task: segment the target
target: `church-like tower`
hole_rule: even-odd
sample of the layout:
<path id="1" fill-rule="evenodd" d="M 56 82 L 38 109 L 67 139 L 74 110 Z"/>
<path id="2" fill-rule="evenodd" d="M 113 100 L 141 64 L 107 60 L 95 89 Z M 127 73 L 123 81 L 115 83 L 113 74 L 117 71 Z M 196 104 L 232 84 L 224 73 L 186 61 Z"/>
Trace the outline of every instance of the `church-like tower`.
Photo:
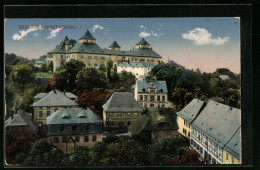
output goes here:
<path id="1" fill-rule="evenodd" d="M 84 43 L 82 42 L 89 43 L 96 43 L 96 40 L 91 33 L 87 30 L 87 31 L 79 40 L 80 43 Z"/>

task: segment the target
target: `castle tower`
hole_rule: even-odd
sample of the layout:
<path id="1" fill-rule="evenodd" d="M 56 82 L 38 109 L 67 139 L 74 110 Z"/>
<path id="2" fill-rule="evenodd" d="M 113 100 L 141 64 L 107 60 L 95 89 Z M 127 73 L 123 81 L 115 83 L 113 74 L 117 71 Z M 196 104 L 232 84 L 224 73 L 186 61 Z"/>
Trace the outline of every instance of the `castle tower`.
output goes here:
<path id="1" fill-rule="evenodd" d="M 121 48 L 115 40 L 108 48 L 110 50 L 120 50 Z"/>
<path id="2" fill-rule="evenodd" d="M 139 49 L 143 48 L 147 48 L 151 49 L 151 45 L 143 38 L 136 44 L 135 48 Z"/>
<path id="3" fill-rule="evenodd" d="M 91 33 L 87 30 L 87 31 L 79 40 L 80 43 L 86 42 L 87 43 L 96 43 L 96 40 Z"/>

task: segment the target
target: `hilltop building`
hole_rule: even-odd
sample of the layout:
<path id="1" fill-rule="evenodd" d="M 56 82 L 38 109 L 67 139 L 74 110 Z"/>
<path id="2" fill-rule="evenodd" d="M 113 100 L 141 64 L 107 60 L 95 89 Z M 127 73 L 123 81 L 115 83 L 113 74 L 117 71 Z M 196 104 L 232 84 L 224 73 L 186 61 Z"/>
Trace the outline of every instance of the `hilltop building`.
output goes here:
<path id="1" fill-rule="evenodd" d="M 61 149 L 66 153 L 70 153 L 78 146 L 86 146 L 91 147 L 97 142 L 102 140 L 102 122 L 89 108 L 85 109 L 81 108 L 64 108 L 59 110 L 53 114 L 47 117 L 48 136 L 50 137 L 50 143 L 54 146 Z"/>
<path id="2" fill-rule="evenodd" d="M 46 118 L 58 110 L 62 108 L 74 108 L 78 107 L 78 104 L 74 101 L 76 98 L 76 96 L 72 94 L 67 92 L 67 93 L 62 92 L 56 89 L 48 93 L 40 93 L 34 97 L 34 101 L 35 101 L 32 105 L 34 111 L 32 116 L 34 120 L 38 122 L 41 127 L 42 124 L 46 124 Z"/>
<path id="3" fill-rule="evenodd" d="M 134 75 L 135 75 L 136 79 L 141 80 L 145 80 L 148 75 L 148 74 L 152 69 L 154 67 L 159 64 L 155 63 L 146 63 L 130 62 L 123 62 L 123 63 L 118 65 L 117 70 L 118 73 L 125 71 L 130 72 Z"/>
<path id="4" fill-rule="evenodd" d="M 54 67 L 54 71 L 62 65 L 72 59 L 83 61 L 87 67 L 98 67 L 105 64 L 108 60 L 112 60 L 114 69 L 115 67 L 116 69 L 118 65 L 124 61 L 136 62 L 153 63 L 162 63 L 162 57 L 154 51 L 151 46 L 144 38 L 139 41 L 132 50 L 128 51 L 126 50 L 122 50 L 118 43 L 115 41 L 110 45 L 108 49 L 100 47 L 96 42 L 96 40 L 91 33 L 87 30 L 85 34 L 77 41 L 70 39 L 66 36 L 64 40 L 59 44 L 51 51 L 47 53 L 47 57 L 48 63 L 53 62 Z"/>
<path id="5" fill-rule="evenodd" d="M 130 92 L 114 92 L 113 94 L 103 106 L 103 122 L 105 126 L 112 127 L 126 127 L 130 125 L 131 123 L 142 115 L 142 110 L 139 106 L 139 105 L 134 98 L 133 94 Z"/>
<path id="6" fill-rule="evenodd" d="M 166 81 L 155 81 L 141 80 L 137 80 L 135 85 L 134 92 L 134 96 L 136 100 L 139 104 L 141 108 L 146 109 L 144 108 L 154 107 L 163 108 L 168 107 L 170 106 L 167 99 L 168 89 L 167 91 Z"/>
<path id="7" fill-rule="evenodd" d="M 143 133 L 150 137 L 153 141 L 154 140 L 169 136 L 173 136 L 178 135 L 178 126 L 176 120 L 176 115 L 173 109 L 171 108 L 159 108 L 161 109 L 155 108 L 148 108 L 146 112 L 146 114 L 144 114 L 139 118 L 132 123 L 128 128 L 132 136 L 133 135 L 139 135 L 137 134 Z"/>

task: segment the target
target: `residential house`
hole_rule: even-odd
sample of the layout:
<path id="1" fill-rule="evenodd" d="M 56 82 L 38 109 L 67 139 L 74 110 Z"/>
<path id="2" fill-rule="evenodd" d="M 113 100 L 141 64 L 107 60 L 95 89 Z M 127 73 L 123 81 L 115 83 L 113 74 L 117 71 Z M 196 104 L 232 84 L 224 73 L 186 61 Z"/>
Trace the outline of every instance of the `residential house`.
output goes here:
<path id="1" fill-rule="evenodd" d="M 139 106 L 139 105 L 134 98 L 133 94 L 130 92 L 114 92 L 110 98 L 108 100 L 102 107 L 103 107 L 103 122 L 106 127 L 125 127 L 130 125 L 132 121 L 136 120 L 137 118 L 141 117 L 142 113 L 142 109 Z"/>
<path id="2" fill-rule="evenodd" d="M 134 92 L 134 96 L 136 100 L 139 104 L 141 108 L 146 109 L 144 108 L 155 107 L 162 108 L 166 107 L 170 107 L 170 103 L 169 105 L 167 96 L 168 92 L 166 84 L 166 81 L 155 81 L 141 80 L 137 80 L 135 85 Z"/>
<path id="3" fill-rule="evenodd" d="M 132 62 L 123 62 L 123 63 L 118 65 L 117 70 L 118 73 L 120 73 L 124 71 L 129 72 L 131 72 L 134 76 L 135 74 L 136 79 L 141 80 L 145 80 L 148 75 L 148 74 L 152 69 L 154 67 L 159 64 L 157 63 L 148 63 Z"/>
<path id="4" fill-rule="evenodd" d="M 113 63 L 113 67 L 116 68 L 118 64 L 122 63 L 123 61 L 153 63 L 159 63 L 162 61 L 162 57 L 154 51 L 149 43 L 143 38 L 137 43 L 133 49 L 129 50 L 121 50 L 121 48 L 117 42 L 113 42 L 108 49 L 100 47 L 96 42 L 96 40 L 92 34 L 87 30 L 85 34 L 77 41 L 70 39 L 66 36 L 64 40 L 59 44 L 51 51 L 47 53 L 47 59 L 48 63 L 53 62 L 54 67 L 54 71 L 62 65 L 72 59 L 75 59 L 84 62 L 87 67 L 93 67 L 97 68 L 104 64 L 110 59 Z"/>
<path id="5" fill-rule="evenodd" d="M 102 122 L 89 108 L 85 109 L 81 108 L 62 108 L 53 114 L 47 117 L 48 136 L 52 145 L 63 150 L 66 153 L 71 153 L 76 147 L 81 146 L 86 146 L 91 147 L 97 142 L 102 140 Z"/>
<path id="6" fill-rule="evenodd" d="M 193 121 L 190 126 L 191 131 L 190 138 L 191 148 L 195 149 L 201 155 L 202 159 L 207 160 L 214 164 L 240 164 L 241 162 L 241 115 L 241 110 L 212 100 L 207 100 L 206 105 L 199 114 Z"/>
<path id="7" fill-rule="evenodd" d="M 178 128 L 179 126 L 178 132 L 182 135 L 188 138 L 190 138 L 190 125 L 195 119 L 204 107 L 205 107 L 206 103 L 205 101 L 198 99 L 193 99 L 188 105 L 184 107 L 181 111 L 177 112 L 177 118 Z"/>
<path id="8" fill-rule="evenodd" d="M 37 138 L 39 135 L 39 131 L 37 122 L 34 121 L 31 114 L 26 112 L 21 109 L 17 112 L 17 113 L 8 118 L 5 122 L 5 133 L 8 135 L 10 135 L 16 138 Z"/>
<path id="9" fill-rule="evenodd" d="M 141 133 L 143 133 L 147 135 L 153 140 L 158 139 L 163 137 L 172 136 L 178 135 L 178 126 L 176 120 L 176 114 L 172 108 L 159 108 L 161 109 L 155 108 L 148 108 L 146 112 L 146 114 L 144 114 L 139 118 L 132 123 L 128 128 L 132 136 L 133 135 L 137 135 Z"/>
<path id="10" fill-rule="evenodd" d="M 76 96 L 70 93 L 65 93 L 55 89 L 48 93 L 41 93 L 35 96 L 34 98 L 35 102 L 32 105 L 34 111 L 32 116 L 34 120 L 38 122 L 40 126 L 46 124 L 46 118 L 58 110 L 62 108 L 74 108 L 78 107 L 78 104 L 74 101 Z"/>

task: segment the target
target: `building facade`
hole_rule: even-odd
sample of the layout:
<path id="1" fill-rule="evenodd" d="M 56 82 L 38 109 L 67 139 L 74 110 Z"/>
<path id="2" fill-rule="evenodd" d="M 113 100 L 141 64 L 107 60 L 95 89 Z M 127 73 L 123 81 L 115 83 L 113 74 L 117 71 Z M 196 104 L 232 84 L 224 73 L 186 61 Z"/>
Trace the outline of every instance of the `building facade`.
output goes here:
<path id="1" fill-rule="evenodd" d="M 195 120 L 191 123 L 190 146 L 200 154 L 202 159 L 210 161 L 213 164 L 241 164 L 241 134 L 240 130 L 241 126 L 241 113 L 240 109 L 235 108 L 210 100 L 207 103 L 207 104 L 199 114 Z"/>
<path id="2" fill-rule="evenodd" d="M 166 81 L 155 81 L 141 80 L 137 80 L 135 85 L 134 92 L 134 96 L 136 100 L 139 104 L 141 108 L 146 109 L 144 108 L 155 107 L 162 108 L 169 107 L 170 105 L 168 102 L 168 98 L 167 96 L 168 92 L 166 84 Z"/>
<path id="3" fill-rule="evenodd" d="M 178 128 L 179 126 L 178 132 L 182 135 L 188 138 L 190 138 L 190 125 L 193 121 L 198 115 L 205 105 L 206 104 L 204 101 L 197 99 L 193 99 L 192 101 L 179 112 L 177 112 L 177 118 Z"/>
<path id="4" fill-rule="evenodd" d="M 145 80 L 148 75 L 148 74 L 152 69 L 155 66 L 159 64 L 153 63 L 145 63 L 129 62 L 123 62 L 123 63 L 118 65 L 117 70 L 118 73 L 123 72 L 123 71 L 130 72 L 134 75 L 135 75 L 136 79 L 141 80 Z"/>
<path id="5" fill-rule="evenodd" d="M 32 116 L 34 120 L 38 122 L 40 126 L 46 124 L 46 118 L 54 113 L 58 110 L 62 108 L 77 108 L 78 106 L 78 104 L 73 100 L 76 100 L 76 96 L 71 93 L 67 92 L 67 93 L 62 92 L 56 89 L 48 93 L 40 93 L 34 97 L 34 101 L 35 101 L 32 105 L 34 111 Z"/>
<path id="6" fill-rule="evenodd" d="M 116 68 L 118 67 L 116 66 L 124 61 L 136 62 L 153 63 L 159 63 L 162 61 L 162 57 L 154 51 L 149 43 L 144 39 L 137 43 L 134 48 L 129 51 L 125 50 L 121 50 L 121 48 L 117 42 L 113 42 L 108 49 L 100 47 L 96 42 L 96 40 L 88 30 L 78 41 L 78 42 L 72 39 L 70 41 L 66 35 L 64 40 L 59 44 L 51 51 L 47 53 L 47 57 L 48 63 L 53 62 L 54 67 L 54 71 L 62 65 L 72 59 L 83 61 L 87 67 L 98 67 L 105 64 L 110 59 L 113 63 L 113 67 Z"/>
<path id="7" fill-rule="evenodd" d="M 142 110 L 139 106 L 139 105 L 135 100 L 133 94 L 130 92 L 114 92 L 113 94 L 106 103 L 102 106 L 103 108 L 103 122 L 106 127 L 126 127 L 130 125 L 131 123 L 142 115 Z"/>
<path id="8" fill-rule="evenodd" d="M 47 118 L 48 135 L 51 144 L 56 147 L 63 150 L 66 153 L 71 153 L 76 147 L 81 146 L 86 146 L 91 147 L 97 142 L 102 140 L 102 122 L 89 108 L 85 109 L 79 108 L 64 108 L 59 110 L 52 115 Z"/>

